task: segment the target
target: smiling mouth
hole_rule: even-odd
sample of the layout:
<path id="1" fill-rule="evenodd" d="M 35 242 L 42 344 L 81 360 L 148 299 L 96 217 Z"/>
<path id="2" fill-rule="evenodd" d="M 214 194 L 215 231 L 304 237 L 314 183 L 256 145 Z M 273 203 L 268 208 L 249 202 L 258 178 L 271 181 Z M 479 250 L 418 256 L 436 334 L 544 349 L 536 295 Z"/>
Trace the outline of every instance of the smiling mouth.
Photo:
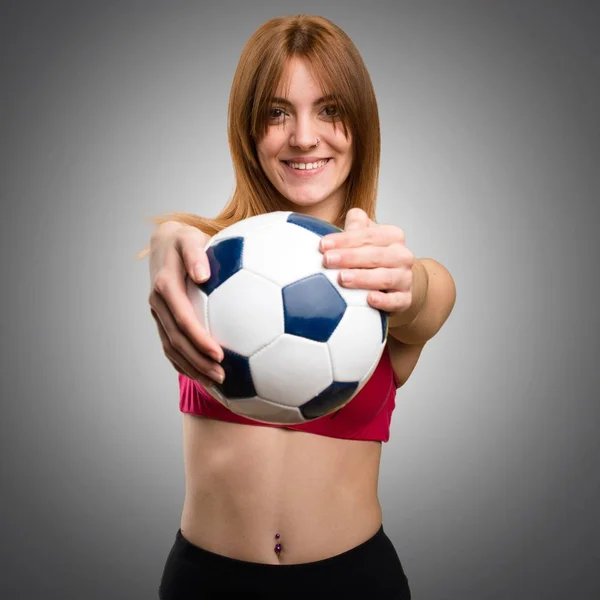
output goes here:
<path id="1" fill-rule="evenodd" d="M 325 166 L 331 159 L 327 157 L 327 159 L 317 161 L 310 163 L 299 163 L 291 161 L 280 161 L 292 169 L 298 171 L 309 171 L 319 169 Z"/>

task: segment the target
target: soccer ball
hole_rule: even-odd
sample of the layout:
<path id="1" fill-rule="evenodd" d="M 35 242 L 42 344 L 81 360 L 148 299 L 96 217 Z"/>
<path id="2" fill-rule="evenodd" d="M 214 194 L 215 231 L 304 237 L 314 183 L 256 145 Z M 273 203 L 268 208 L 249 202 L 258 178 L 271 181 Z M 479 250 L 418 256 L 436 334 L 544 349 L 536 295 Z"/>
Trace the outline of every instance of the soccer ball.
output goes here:
<path id="1" fill-rule="evenodd" d="M 368 305 L 366 290 L 344 288 L 338 284 L 338 269 L 323 267 L 323 255 L 319 249 L 320 237 L 341 230 L 327 222 L 298 213 L 279 211 L 247 218 L 218 232 L 205 247 L 211 271 L 209 280 L 200 285 L 188 278 L 186 284 L 187 294 L 202 325 L 223 348 L 225 381 L 206 388 L 211 395 L 234 413 L 264 423 L 291 424 L 305 423 L 332 413 L 350 402 L 370 377 L 381 357 L 387 339 L 387 314 Z"/>

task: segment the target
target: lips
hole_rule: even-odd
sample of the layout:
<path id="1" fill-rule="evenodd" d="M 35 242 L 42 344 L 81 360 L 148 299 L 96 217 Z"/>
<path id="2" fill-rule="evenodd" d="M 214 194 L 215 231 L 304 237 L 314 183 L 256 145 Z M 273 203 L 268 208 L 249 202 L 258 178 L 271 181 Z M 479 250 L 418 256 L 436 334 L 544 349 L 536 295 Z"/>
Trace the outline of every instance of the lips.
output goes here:
<path id="1" fill-rule="evenodd" d="M 325 161 L 327 161 L 323 165 L 316 168 L 312 168 L 308 169 L 304 168 L 297 168 L 299 164 L 307 164 L 307 162 L 285 161 L 280 161 L 285 167 L 287 171 L 296 176 L 301 178 L 310 177 L 316 175 L 322 172 L 327 166 L 332 158 L 322 159 L 323 160 L 311 161 L 309 164 L 319 163 Z M 291 166 L 290 162 L 295 165 L 296 166 Z"/>

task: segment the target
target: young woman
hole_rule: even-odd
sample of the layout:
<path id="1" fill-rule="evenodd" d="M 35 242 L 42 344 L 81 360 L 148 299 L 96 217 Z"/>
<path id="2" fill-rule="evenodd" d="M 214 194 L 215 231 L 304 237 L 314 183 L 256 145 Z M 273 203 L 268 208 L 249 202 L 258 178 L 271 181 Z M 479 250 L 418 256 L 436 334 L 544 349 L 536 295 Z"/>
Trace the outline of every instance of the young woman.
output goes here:
<path id="1" fill-rule="evenodd" d="M 380 148 L 378 111 L 370 77 L 355 46 L 344 32 L 323 17 L 298 16 L 272 19 L 259 28 L 245 46 L 232 85 L 229 107 L 229 139 L 237 186 L 230 202 L 214 220 L 177 212 L 158 219 L 150 244 L 151 307 L 165 354 L 179 373 L 185 464 L 186 490 L 181 525 L 161 576 L 160 597 L 164 600 L 241 597 L 248 598 L 410 598 L 409 586 L 397 554 L 382 525 L 382 512 L 377 493 L 382 442 L 387 441 L 396 392 L 409 378 L 425 345 L 447 320 L 455 301 L 455 287 L 449 272 L 433 259 L 416 259 L 405 245 L 404 232 L 396 226 L 375 223 L 375 209 Z M 390 313 L 388 342 L 378 367 L 357 396 L 334 416 L 297 426 L 267 426 L 236 415 L 213 400 L 203 387 L 224 378 L 223 351 L 198 322 L 185 293 L 185 277 L 201 282 L 210 276 L 204 246 L 217 231 L 244 218 L 276 210 L 294 210 L 335 223 L 344 230 L 321 239 L 325 267 L 341 268 L 340 285 L 370 289 L 369 304 Z"/>

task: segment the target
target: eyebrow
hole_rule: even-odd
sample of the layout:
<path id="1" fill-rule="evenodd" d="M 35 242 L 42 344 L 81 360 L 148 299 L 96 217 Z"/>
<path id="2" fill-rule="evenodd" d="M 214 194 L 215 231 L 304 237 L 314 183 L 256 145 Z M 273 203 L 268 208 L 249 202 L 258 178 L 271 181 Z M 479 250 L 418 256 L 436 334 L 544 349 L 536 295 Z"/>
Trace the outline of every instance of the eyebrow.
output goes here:
<path id="1" fill-rule="evenodd" d="M 317 99 L 313 102 L 313 105 L 317 105 L 326 102 L 334 100 L 334 95 L 325 95 L 327 96 L 322 96 Z M 292 103 L 287 99 L 280 97 L 272 97 L 272 103 L 281 104 L 287 106 L 292 106 Z"/>

